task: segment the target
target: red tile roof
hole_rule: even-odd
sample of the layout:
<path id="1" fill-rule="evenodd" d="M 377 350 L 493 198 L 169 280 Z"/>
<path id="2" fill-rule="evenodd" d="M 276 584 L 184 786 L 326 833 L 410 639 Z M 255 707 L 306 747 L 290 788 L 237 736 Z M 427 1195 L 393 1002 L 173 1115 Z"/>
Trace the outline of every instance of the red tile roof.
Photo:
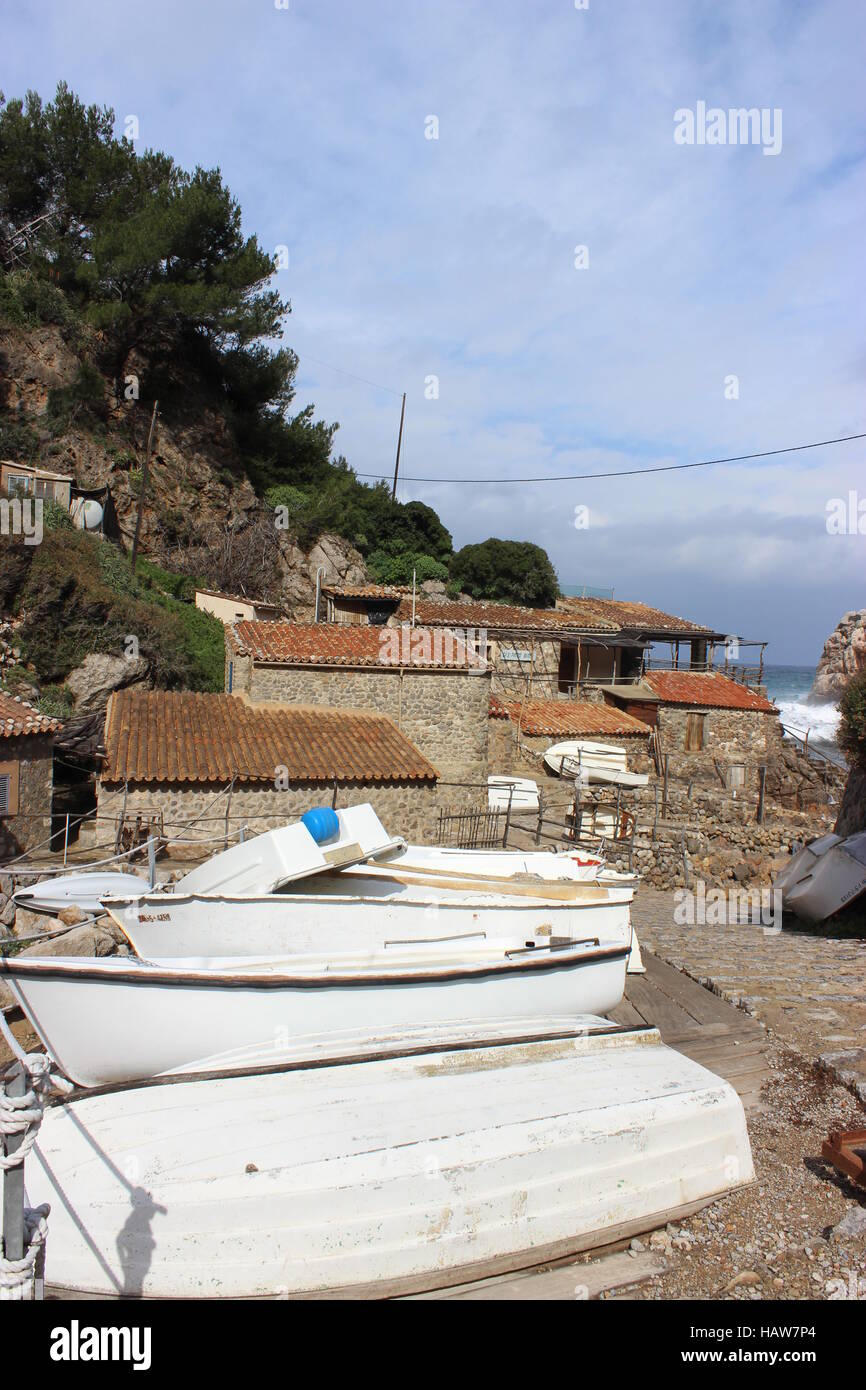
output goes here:
<path id="1" fill-rule="evenodd" d="M 464 603 L 417 600 L 415 606 L 416 621 L 430 626 L 481 627 L 491 630 L 551 632 L 564 635 L 573 631 L 616 631 L 616 624 L 599 615 L 588 614 L 577 617 L 571 612 L 480 602 Z M 397 616 L 402 620 L 410 621 L 412 613 L 412 597 L 404 597 L 397 611 Z"/>
<path id="2" fill-rule="evenodd" d="M 236 622 L 229 630 L 239 652 L 251 655 L 255 662 L 266 664 L 395 668 L 399 666 L 433 669 L 465 669 L 469 663 L 462 643 L 446 643 L 441 635 L 420 627 L 404 629 L 381 626 L 329 624 L 324 623 L 307 625 L 277 622 L 258 622 L 245 620 Z"/>
<path id="3" fill-rule="evenodd" d="M 776 707 L 765 697 L 717 672 L 667 671 L 650 671 L 642 677 L 644 683 L 665 703 L 704 707 L 726 708 L 774 713 L 778 713 Z"/>
<path id="4" fill-rule="evenodd" d="M 643 603 L 609 599 L 585 598 L 563 598 L 558 601 L 560 611 L 571 614 L 576 618 L 588 620 L 594 618 L 605 619 L 621 630 L 631 632 L 661 632 L 684 635 L 693 633 L 697 635 L 715 635 L 712 629 L 660 610 Z"/>
<path id="5" fill-rule="evenodd" d="M 0 691 L 0 738 L 54 733 L 62 727 L 60 720 L 46 716 L 29 704 Z"/>
<path id="6" fill-rule="evenodd" d="M 107 759 L 102 776 L 105 782 L 158 782 L 227 783 L 234 777 L 246 783 L 273 783 L 280 768 L 292 782 L 370 782 L 435 781 L 439 773 L 386 715 L 324 707 L 270 706 L 258 708 L 233 695 L 150 691 L 131 688 L 114 693 L 108 707 L 105 740 Z"/>
<path id="7" fill-rule="evenodd" d="M 334 585 L 322 584 L 321 593 L 336 598 L 342 597 L 349 599 L 374 599 L 379 598 L 393 600 L 397 600 L 403 595 L 410 591 L 406 585 L 392 586 L 371 583 L 351 585 Z"/>
<path id="8" fill-rule="evenodd" d="M 647 736 L 650 731 L 649 726 L 631 715 L 612 707 L 591 701 L 549 700 L 511 701 L 494 695 L 490 700 L 490 718 L 508 718 L 515 724 L 519 723 L 522 732 L 528 736 L 555 735 L 581 736 L 598 734 L 624 736 Z"/>

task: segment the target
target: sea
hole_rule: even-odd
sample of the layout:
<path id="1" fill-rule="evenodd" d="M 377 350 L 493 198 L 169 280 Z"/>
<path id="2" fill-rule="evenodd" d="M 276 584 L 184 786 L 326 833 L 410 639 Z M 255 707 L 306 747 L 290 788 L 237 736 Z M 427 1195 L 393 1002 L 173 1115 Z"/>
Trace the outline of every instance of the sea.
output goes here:
<path id="1" fill-rule="evenodd" d="M 838 708 L 833 704 L 811 704 L 806 701 L 815 677 L 816 668 L 811 666 L 776 665 L 764 663 L 764 680 L 768 695 L 779 707 L 783 725 L 803 736 L 808 730 L 810 744 L 834 757 L 839 758 L 836 740 L 839 718 Z"/>

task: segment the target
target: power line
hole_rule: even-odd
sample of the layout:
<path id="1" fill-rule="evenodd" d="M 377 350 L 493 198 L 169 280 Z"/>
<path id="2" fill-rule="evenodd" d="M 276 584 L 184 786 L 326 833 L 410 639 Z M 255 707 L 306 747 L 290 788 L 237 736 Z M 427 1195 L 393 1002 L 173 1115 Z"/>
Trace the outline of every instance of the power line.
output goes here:
<path id="1" fill-rule="evenodd" d="M 302 350 L 297 354 L 299 358 L 299 364 L 303 361 L 310 361 L 325 368 L 377 389 L 388 392 L 400 397 L 403 393 L 381 383 L 378 383 L 359 375 L 323 361 Z"/>
<path id="2" fill-rule="evenodd" d="M 771 457 L 794 452 L 826 447 L 840 443 L 866 439 L 866 432 L 826 440 L 740 455 L 708 459 L 694 462 L 592 473 L 511 478 L 423 477 L 403 474 L 403 482 L 461 484 L 480 485 L 525 484 L 600 479 L 685 470 Z M 387 479 L 388 475 L 359 472 L 355 475 L 364 478 Z"/>

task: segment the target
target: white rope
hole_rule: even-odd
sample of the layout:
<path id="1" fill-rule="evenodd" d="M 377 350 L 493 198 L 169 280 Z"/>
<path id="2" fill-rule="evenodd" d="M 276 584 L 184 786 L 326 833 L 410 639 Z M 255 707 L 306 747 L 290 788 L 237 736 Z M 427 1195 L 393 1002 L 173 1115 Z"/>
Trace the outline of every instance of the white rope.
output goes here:
<path id="1" fill-rule="evenodd" d="M 9 1095 L 4 1084 L 0 1083 L 0 1141 L 21 1135 L 21 1141 L 16 1151 L 10 1154 L 0 1154 L 0 1169 L 5 1173 L 22 1166 L 35 1143 L 43 1119 L 44 1105 L 41 1093 L 51 1085 L 50 1059 L 43 1054 L 25 1054 L 2 1019 L 2 1030 L 26 1071 L 30 1084 L 22 1096 Z M 47 1236 L 47 1218 L 50 1212 L 48 1203 L 35 1208 L 23 1207 L 23 1237 L 24 1253 L 21 1259 L 11 1260 L 0 1254 L 0 1301 L 22 1301 L 31 1298 L 37 1260 L 44 1249 Z"/>
<path id="2" fill-rule="evenodd" d="M 44 1202 L 38 1208 L 24 1208 L 24 1235 L 25 1253 L 23 1259 L 14 1261 L 0 1257 L 0 1301 L 24 1301 L 31 1298 L 36 1262 L 44 1248 L 47 1238 L 47 1218 L 50 1213 L 50 1205 Z"/>

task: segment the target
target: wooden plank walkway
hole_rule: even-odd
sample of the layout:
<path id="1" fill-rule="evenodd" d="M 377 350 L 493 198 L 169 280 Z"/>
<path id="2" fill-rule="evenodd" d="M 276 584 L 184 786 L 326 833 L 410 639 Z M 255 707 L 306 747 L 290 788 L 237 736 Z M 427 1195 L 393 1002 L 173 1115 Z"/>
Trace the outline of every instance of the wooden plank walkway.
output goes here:
<path id="1" fill-rule="evenodd" d="M 643 976 L 629 976 L 624 1001 L 610 1016 L 618 1024 L 650 1023 L 658 1027 L 664 1042 L 727 1080 L 738 1092 L 747 1111 L 759 1105 L 761 1087 L 771 1074 L 766 1060 L 767 1038 L 765 1028 L 752 1017 L 719 997 L 645 949 L 642 953 L 647 973 Z"/>

